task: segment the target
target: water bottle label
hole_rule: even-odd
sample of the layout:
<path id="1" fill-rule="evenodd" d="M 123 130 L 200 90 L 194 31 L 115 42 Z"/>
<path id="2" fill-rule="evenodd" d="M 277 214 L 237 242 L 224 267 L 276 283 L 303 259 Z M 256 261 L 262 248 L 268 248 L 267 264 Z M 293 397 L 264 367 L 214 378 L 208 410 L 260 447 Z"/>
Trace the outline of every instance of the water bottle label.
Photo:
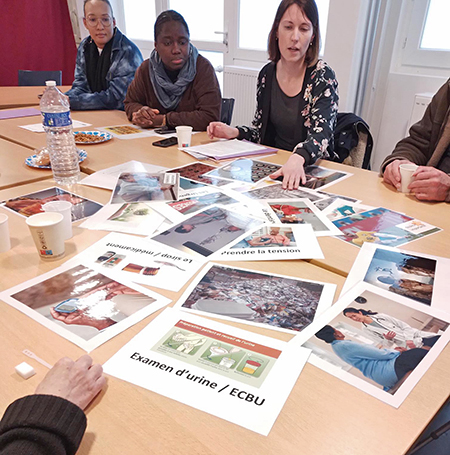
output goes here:
<path id="1" fill-rule="evenodd" d="M 43 125 L 47 127 L 61 127 L 68 126 L 72 124 L 70 116 L 70 110 L 65 112 L 51 113 L 43 112 Z"/>

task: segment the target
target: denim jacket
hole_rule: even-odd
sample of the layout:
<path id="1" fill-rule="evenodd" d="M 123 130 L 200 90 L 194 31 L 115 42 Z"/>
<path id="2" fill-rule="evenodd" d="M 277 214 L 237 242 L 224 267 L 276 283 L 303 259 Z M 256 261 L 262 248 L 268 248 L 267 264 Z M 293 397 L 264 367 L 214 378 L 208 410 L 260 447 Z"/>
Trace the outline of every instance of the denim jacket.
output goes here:
<path id="1" fill-rule="evenodd" d="M 71 109 L 76 110 L 84 110 L 115 109 L 124 110 L 124 101 L 127 90 L 134 77 L 135 71 L 139 67 L 143 60 L 141 53 L 135 44 L 131 41 L 116 28 L 113 40 L 111 54 L 111 65 L 106 77 L 108 84 L 108 89 L 100 92 L 92 93 L 88 83 L 86 72 L 85 46 L 91 39 L 90 35 L 82 41 L 78 49 L 75 72 L 75 79 L 71 89 L 65 94 L 69 97 Z"/>

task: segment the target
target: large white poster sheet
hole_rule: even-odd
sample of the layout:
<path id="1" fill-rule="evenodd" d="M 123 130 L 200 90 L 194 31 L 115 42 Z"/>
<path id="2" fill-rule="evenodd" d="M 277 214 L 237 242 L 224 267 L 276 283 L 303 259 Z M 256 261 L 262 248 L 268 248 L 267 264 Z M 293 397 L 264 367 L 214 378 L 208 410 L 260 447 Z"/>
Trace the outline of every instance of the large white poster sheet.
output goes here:
<path id="1" fill-rule="evenodd" d="M 309 361 L 316 366 L 367 393 L 394 407 L 400 406 L 446 345 L 450 338 L 448 314 L 437 311 L 413 301 L 403 302 L 394 294 L 361 281 L 347 293 L 325 313 L 321 314 L 314 324 L 303 331 L 308 335 L 308 341 L 303 345 L 313 351 Z"/>
<path id="2" fill-rule="evenodd" d="M 159 309 L 168 304 L 170 300 L 141 286 L 134 284 L 129 280 L 115 279 L 110 275 L 107 266 L 101 273 L 85 264 L 72 260 L 54 270 L 0 293 L 0 299 L 24 313 L 51 330 L 89 352 Z"/>
<path id="3" fill-rule="evenodd" d="M 179 189 L 179 175 L 175 173 L 165 173 L 155 174 L 144 172 L 124 172 L 119 175 L 117 182 L 110 201 L 113 204 L 135 202 L 150 202 L 160 200 L 177 200 Z"/>
<path id="4" fill-rule="evenodd" d="M 339 235 L 340 231 L 333 224 L 330 220 L 307 199 L 298 199 L 284 200 L 267 200 L 262 204 L 261 209 L 267 221 L 271 224 L 285 226 L 289 225 L 310 224 L 316 236 L 330 236 Z"/>
<path id="5" fill-rule="evenodd" d="M 450 282 L 448 278 L 450 273 L 450 259 L 378 245 L 364 243 L 353 265 L 342 290 L 342 295 L 360 281 L 364 281 L 380 288 L 396 294 L 402 302 L 412 300 L 439 310 L 450 313 L 450 307 L 448 303 L 448 297 L 450 293 Z"/>
<path id="6" fill-rule="evenodd" d="M 261 434 L 267 436 L 281 411 L 311 351 L 301 347 L 297 342 L 287 343 L 203 318 L 168 308 L 102 366 L 106 373 L 226 420 Z"/>
<path id="7" fill-rule="evenodd" d="M 132 234 L 143 235 L 148 236 L 154 233 L 161 225 L 165 221 L 165 217 L 156 211 L 148 203 L 140 202 L 133 202 L 122 204 L 108 204 L 80 225 L 83 228 L 94 230 L 101 230 L 114 231 Z"/>
<path id="8" fill-rule="evenodd" d="M 336 288 L 334 284 L 303 280 L 298 278 L 209 263 L 191 284 L 176 304 L 176 308 L 201 314 L 208 314 L 213 317 L 228 320 L 238 321 L 245 324 L 260 326 L 288 333 L 299 333 L 313 321 L 315 316 L 331 306 Z"/>
<path id="9" fill-rule="evenodd" d="M 432 234 L 439 232 L 441 229 L 427 223 L 397 212 L 392 211 L 381 207 L 344 217 L 332 222 L 342 232 L 339 238 L 355 246 L 360 247 L 366 242 L 380 244 L 390 246 L 399 246 Z"/>
<path id="10" fill-rule="evenodd" d="M 176 249 L 193 255 L 200 258 L 204 258 L 219 257 L 221 251 L 232 242 L 243 238 L 250 232 L 263 224 L 260 220 L 223 208 L 216 206 L 212 206 L 204 210 L 163 232 L 151 238 L 156 241 Z"/>
<path id="11" fill-rule="evenodd" d="M 324 257 L 321 249 L 311 225 L 300 225 L 286 226 L 266 225 L 259 228 L 226 250 L 221 253 L 220 259 L 228 261 L 249 261 L 272 260 L 305 259 L 323 259 Z"/>
<path id="12" fill-rule="evenodd" d="M 204 261 L 195 259 L 190 255 L 169 248 L 159 243 L 150 240 L 146 240 L 125 234 L 111 233 L 82 252 L 76 258 L 99 272 L 107 270 L 111 277 L 118 279 L 126 279 L 138 283 L 178 292 L 198 270 L 203 265 Z"/>
<path id="13" fill-rule="evenodd" d="M 146 163 L 144 163 L 133 160 L 122 164 L 98 171 L 86 177 L 78 183 L 85 185 L 103 188 L 111 190 L 114 190 L 118 178 L 121 173 L 126 172 L 134 173 L 135 172 L 143 172 L 156 173 L 164 170 L 167 168 Z"/>

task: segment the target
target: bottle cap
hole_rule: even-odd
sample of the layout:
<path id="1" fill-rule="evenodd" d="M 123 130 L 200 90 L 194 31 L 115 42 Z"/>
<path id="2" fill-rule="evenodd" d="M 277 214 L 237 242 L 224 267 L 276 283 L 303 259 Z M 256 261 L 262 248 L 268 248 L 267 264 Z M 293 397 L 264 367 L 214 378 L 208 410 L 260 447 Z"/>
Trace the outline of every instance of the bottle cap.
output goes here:
<path id="1" fill-rule="evenodd" d="M 46 80 L 46 86 L 56 86 L 56 81 L 52 80 L 48 80 L 47 82 Z"/>

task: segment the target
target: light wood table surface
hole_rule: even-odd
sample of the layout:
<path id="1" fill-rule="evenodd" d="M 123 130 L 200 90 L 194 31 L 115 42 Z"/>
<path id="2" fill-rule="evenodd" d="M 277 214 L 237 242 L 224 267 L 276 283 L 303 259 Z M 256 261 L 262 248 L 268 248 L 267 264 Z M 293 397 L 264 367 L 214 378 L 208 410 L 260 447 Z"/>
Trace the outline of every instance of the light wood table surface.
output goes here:
<path id="1" fill-rule="evenodd" d="M 402 454 L 413 443 L 449 396 L 450 346 L 448 346 L 414 389 L 399 409 L 395 409 L 308 364 L 303 371 L 268 437 L 263 437 L 235 425 L 148 391 L 111 377 L 107 389 L 88 410 L 88 428 L 79 453 L 84 454 L 232 454 L 335 454 L 339 455 Z M 0 390 L 0 407 L 4 407 L 15 398 L 32 392 L 45 373 L 45 368 L 22 356 L 21 350 L 29 348 L 51 363 L 64 355 L 74 358 L 82 354 L 82 350 L 0 301 L 0 315 L 4 328 L 0 335 L 4 348 L 0 363 L 0 375 L 3 386 Z M 0 256 L 0 285 L 3 290 L 56 267 L 107 234 L 101 231 L 86 231 L 75 226 L 73 239 L 66 243 L 66 257 L 51 264 L 45 264 L 39 259 L 23 218 L 9 212 L 13 248 Z M 383 186 L 376 174 L 321 161 L 324 166 L 353 172 L 354 176 L 331 187 L 327 191 L 360 198 L 367 204 L 395 209 L 442 227 L 444 204 L 425 204 L 414 201 Z M 335 283 L 339 294 L 344 278 L 359 250 L 336 239 L 321 237 L 320 242 L 326 259 L 322 261 L 289 261 L 229 263 L 240 267 Z M 174 148 L 158 149 L 150 145 L 154 138 L 127 140 L 114 139 L 108 143 L 89 146 L 86 164 L 87 172 L 101 169 L 133 159 L 159 165 L 173 167 L 191 162 L 192 158 Z M 103 363 L 157 315 L 152 315 L 93 351 L 94 360 Z M 45 136 L 12 127 L 20 118 L 0 122 L 0 135 L 33 148 L 45 144 Z M 125 113 L 117 112 L 73 112 L 73 118 L 100 126 L 126 123 Z M 1 200 L 49 187 L 49 182 L 44 181 L 0 191 Z M 103 203 L 109 200 L 109 191 L 77 185 L 74 192 Z M 25 382 L 14 374 L 14 366 L 25 360 L 32 364 L 39 374 Z M 290 335 L 242 325 L 247 330 L 286 340 Z M 265 160 L 282 163 L 287 159 L 288 153 L 281 152 Z M 181 293 L 154 290 L 176 301 Z M 410 245 L 423 245 L 424 251 L 432 253 L 423 239 Z M 440 240 L 437 235 L 428 237 L 438 250 Z M 194 143 L 207 141 L 205 135 L 194 135 Z"/>
<path id="2" fill-rule="evenodd" d="M 0 190 L 10 187 L 47 179 L 52 177 L 52 170 L 34 168 L 30 167 L 25 164 L 25 159 L 33 153 L 30 149 L 0 138 L 0 161 L 2 164 L 0 172 Z"/>
<path id="3" fill-rule="evenodd" d="M 39 100 L 38 95 L 42 94 L 45 88 L 44 86 L 2 86 L 0 89 L 0 109 L 7 109 L 24 107 L 39 104 Z M 59 89 L 64 92 L 70 89 L 72 86 L 58 86 Z"/>

